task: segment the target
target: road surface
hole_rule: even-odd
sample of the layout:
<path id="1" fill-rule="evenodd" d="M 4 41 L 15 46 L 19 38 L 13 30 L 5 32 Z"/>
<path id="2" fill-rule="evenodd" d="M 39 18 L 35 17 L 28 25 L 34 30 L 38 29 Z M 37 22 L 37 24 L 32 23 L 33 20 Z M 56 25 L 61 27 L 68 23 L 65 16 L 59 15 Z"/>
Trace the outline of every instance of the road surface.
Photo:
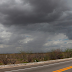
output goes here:
<path id="1" fill-rule="evenodd" d="M 72 72 L 72 60 L 68 61 L 67 61 L 55 63 L 50 64 L 52 63 L 48 64 L 42 64 L 38 65 L 26 66 L 19 67 L 9 68 L 0 69 L 0 72 Z"/>

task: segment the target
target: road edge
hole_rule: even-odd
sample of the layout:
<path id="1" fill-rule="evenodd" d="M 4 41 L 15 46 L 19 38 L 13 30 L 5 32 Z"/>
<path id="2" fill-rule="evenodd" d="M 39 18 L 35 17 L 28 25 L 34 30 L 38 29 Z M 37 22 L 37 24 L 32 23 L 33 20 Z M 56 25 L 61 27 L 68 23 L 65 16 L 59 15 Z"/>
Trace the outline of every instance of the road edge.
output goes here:
<path id="1" fill-rule="evenodd" d="M 72 58 L 66 58 L 64 59 L 51 60 L 45 61 L 36 62 L 26 63 L 14 64 L 4 65 L 0 65 L 0 69 L 5 68 L 17 67 L 21 66 L 25 66 L 36 65 L 47 63 L 52 63 L 64 61 L 72 60 Z"/>

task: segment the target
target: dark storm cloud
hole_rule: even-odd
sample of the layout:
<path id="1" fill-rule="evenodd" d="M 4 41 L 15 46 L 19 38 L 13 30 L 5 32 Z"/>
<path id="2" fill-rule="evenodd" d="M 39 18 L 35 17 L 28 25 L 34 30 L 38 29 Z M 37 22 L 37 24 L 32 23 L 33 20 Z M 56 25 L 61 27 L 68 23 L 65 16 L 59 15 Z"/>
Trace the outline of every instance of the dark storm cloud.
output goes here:
<path id="1" fill-rule="evenodd" d="M 19 31 L 21 33 L 23 33 L 23 31 L 22 29 L 26 29 L 24 31 L 26 30 L 30 31 L 28 30 L 35 31 L 33 30 L 37 31 L 52 32 L 59 32 L 59 30 L 65 30 L 62 28 L 66 28 L 69 24 L 70 27 L 71 23 L 72 16 L 69 10 L 69 8 L 66 3 L 66 0 L 20 0 L 24 2 L 21 4 L 16 3 L 15 0 L 9 0 L 9 1 L 5 3 L 0 5 L 0 22 L 3 22 L 1 23 L 5 25 L 3 26 L 8 26 L 15 25 L 18 32 Z M 65 15 L 66 13 L 66 17 Z M 35 25 L 32 25 L 33 24 Z M 27 25 L 29 26 L 26 26 Z"/>
<path id="2" fill-rule="evenodd" d="M 66 0 L 20 0 L 24 2 L 21 4 L 15 2 L 15 0 L 9 0 L 9 1 L 5 3 L 0 5 L 0 22 L 5 26 L 9 26 L 13 25 L 16 26 L 17 32 L 18 30 L 20 34 L 24 32 L 26 30 L 28 30 L 27 32 L 29 33 L 29 30 L 34 31 L 38 31 L 51 32 L 53 33 L 58 32 L 63 32 L 67 33 L 64 31 L 68 29 L 66 29 L 67 26 L 71 26 L 72 21 L 71 18 L 72 20 L 72 15 L 70 11 L 70 9 L 67 5 Z M 25 29 L 25 30 L 21 30 L 24 29 Z M 11 31 L 13 31 L 12 29 Z"/>
<path id="3" fill-rule="evenodd" d="M 0 12 L 3 17 L 0 19 L 3 24 L 6 25 L 14 25 L 12 24 L 17 25 L 21 24 L 24 25 L 31 24 L 34 23 L 32 24 L 36 23 L 49 22 L 51 22 L 56 21 L 62 14 L 62 12 L 68 10 L 68 9 L 65 3 L 66 3 L 66 1 L 60 0 L 21 0 L 25 2 L 22 4 L 16 4 L 14 0 L 9 0 L 11 1 L 4 4 L 0 5 Z M 26 10 L 26 6 L 25 8 L 26 4 L 29 4 L 29 7 L 28 5 Z"/>
<path id="4" fill-rule="evenodd" d="M 60 33 L 62 33 L 66 35 L 71 41 L 72 37 L 72 12 L 70 10 L 69 6 L 67 6 L 66 0 L 20 0 L 24 3 L 19 4 L 21 3 L 16 3 L 15 0 L 6 0 L 6 3 L 0 4 L 0 23 L 1 23 L 5 26 L 3 27 L 8 27 L 8 31 L 7 29 L 6 32 L 11 32 L 12 34 L 9 38 L 8 43 L 6 39 L 6 42 L 4 38 L 0 38 L 0 44 L 4 44 L 10 46 L 8 47 L 4 46 L 4 47 L 0 49 L 0 52 L 17 52 L 17 48 L 15 47 L 19 47 L 21 46 L 20 50 L 23 49 L 25 51 L 32 50 L 33 52 L 44 51 L 45 49 L 45 48 L 43 45 L 49 41 L 46 39 L 50 39 L 53 38 Z M 61 46 L 60 44 L 58 45 L 52 45 L 46 47 L 47 48 L 51 49 L 51 47 L 53 48 L 57 48 Z M 19 41 L 22 40 L 27 41 L 27 43 L 23 43 Z M 32 39 L 34 40 L 29 40 L 29 42 L 27 38 Z M 28 36 L 29 34 L 30 36 L 30 37 Z M 61 36 L 63 36 L 62 34 Z M 7 50 L 4 50 L 5 49 Z"/>

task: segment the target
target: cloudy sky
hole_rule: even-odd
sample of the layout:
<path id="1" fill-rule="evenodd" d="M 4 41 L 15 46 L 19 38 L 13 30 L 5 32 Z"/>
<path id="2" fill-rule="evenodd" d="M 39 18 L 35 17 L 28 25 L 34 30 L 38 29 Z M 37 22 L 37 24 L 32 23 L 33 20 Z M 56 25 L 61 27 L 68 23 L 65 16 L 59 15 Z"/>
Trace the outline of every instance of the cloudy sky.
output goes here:
<path id="1" fill-rule="evenodd" d="M 28 52 L 28 51 L 37 52 L 46 52 L 52 50 L 50 49 L 55 49 L 62 48 L 60 49 L 72 48 L 72 0 L 0 0 L 0 53 L 16 53 L 20 51 L 21 50 Z"/>

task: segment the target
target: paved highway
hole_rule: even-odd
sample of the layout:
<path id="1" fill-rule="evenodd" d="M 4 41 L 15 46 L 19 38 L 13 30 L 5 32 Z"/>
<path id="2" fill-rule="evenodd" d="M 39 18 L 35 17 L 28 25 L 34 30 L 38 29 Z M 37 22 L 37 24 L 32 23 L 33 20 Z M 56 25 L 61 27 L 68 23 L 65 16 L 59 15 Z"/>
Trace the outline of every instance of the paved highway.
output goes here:
<path id="1" fill-rule="evenodd" d="M 57 63 L 47 64 L 42 64 L 38 65 L 26 66 L 19 67 L 9 68 L 0 69 L 0 72 L 72 72 L 72 60 L 68 61 L 66 61 Z"/>

